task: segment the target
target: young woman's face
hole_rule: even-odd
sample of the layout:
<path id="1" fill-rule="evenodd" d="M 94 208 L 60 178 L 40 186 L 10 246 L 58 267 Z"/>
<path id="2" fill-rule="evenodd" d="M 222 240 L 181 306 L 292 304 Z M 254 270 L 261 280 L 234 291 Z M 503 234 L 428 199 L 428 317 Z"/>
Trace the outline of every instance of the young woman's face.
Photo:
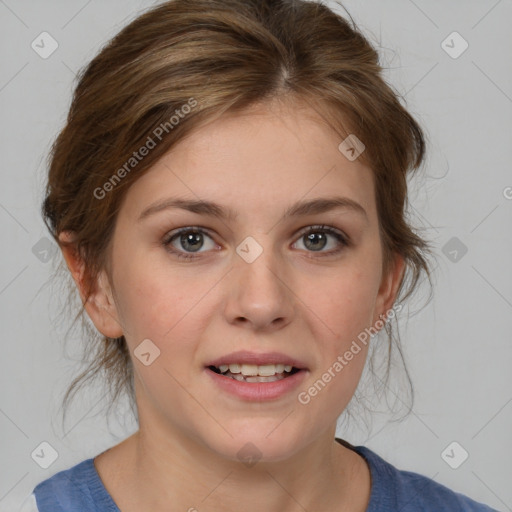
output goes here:
<path id="1" fill-rule="evenodd" d="M 193 440 L 227 458 L 236 459 L 238 451 L 250 441 L 267 461 L 286 458 L 332 429 L 356 389 L 365 361 L 368 347 L 360 342 L 357 354 L 352 342 L 392 305 L 398 279 L 382 275 L 382 258 L 372 172 L 357 159 L 351 162 L 338 148 L 341 141 L 333 131 L 313 118 L 314 111 L 292 108 L 269 111 L 268 107 L 223 119 L 204 126 L 179 144 L 131 187 L 120 209 L 112 242 L 112 279 L 117 321 L 122 329 L 132 354 L 141 427 Z M 278 374 L 273 382 L 242 382 L 211 370 L 212 365 L 231 372 Z M 286 372 L 282 365 L 297 367 L 298 373 Z M 183 207 L 169 205 L 174 200 L 183 201 Z M 343 357 L 352 348 L 352 359 Z"/>

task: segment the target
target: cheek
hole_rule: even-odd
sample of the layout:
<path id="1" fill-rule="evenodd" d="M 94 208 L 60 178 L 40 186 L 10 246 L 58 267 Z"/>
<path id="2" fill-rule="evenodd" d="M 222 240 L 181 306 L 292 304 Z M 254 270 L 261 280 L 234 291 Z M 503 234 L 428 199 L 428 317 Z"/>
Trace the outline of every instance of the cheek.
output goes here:
<path id="1" fill-rule="evenodd" d="M 328 333 L 328 337 L 336 339 L 337 348 L 341 348 L 364 329 L 370 326 L 374 316 L 376 298 L 378 289 L 378 276 L 375 271 L 355 265 L 342 267 L 338 272 L 316 277 L 312 287 L 310 278 L 303 284 L 304 296 L 308 298 L 304 301 L 312 313 L 316 314 L 325 326 L 324 331 Z"/>
<path id="2" fill-rule="evenodd" d="M 369 265 L 362 260 L 341 266 L 338 272 L 322 277 L 317 275 L 314 280 L 315 286 L 308 286 L 307 282 L 303 282 L 303 290 L 309 290 L 304 301 L 307 306 L 304 311 L 308 318 L 309 325 L 313 327 L 313 336 L 317 341 L 317 365 L 307 388 L 302 390 L 306 393 L 304 400 L 311 400 L 318 413 L 334 418 L 338 416 L 350 400 L 359 382 L 366 360 L 370 338 L 366 331 L 372 324 L 380 275 L 375 266 Z"/>
<path id="3" fill-rule="evenodd" d="M 125 337 L 129 347 L 135 371 L 145 391 L 162 411 L 178 402 L 182 411 L 190 406 L 191 412 L 196 412 L 180 383 L 186 384 L 190 378 L 190 365 L 193 361 L 198 347 L 199 334 L 203 329 L 207 317 L 201 298 L 214 284 L 198 280 L 194 281 L 192 276 L 177 272 L 164 272 L 156 265 L 132 265 L 125 270 L 130 279 L 125 279 L 119 286 L 119 306 L 126 329 Z M 147 345 L 153 361 L 147 366 L 137 358 L 137 349 L 142 341 L 147 339 L 151 340 L 156 349 L 151 344 Z"/>
<path id="4" fill-rule="evenodd" d="M 132 253 L 130 260 L 119 258 L 117 267 L 116 302 L 118 312 L 123 320 L 123 326 L 127 329 L 127 337 L 150 337 L 150 335 L 160 338 L 178 322 L 192 306 L 192 299 L 195 294 L 191 292 L 191 282 L 177 272 L 170 276 L 169 269 L 154 259 L 144 258 Z"/>
<path id="5" fill-rule="evenodd" d="M 197 272 L 186 268 L 170 270 L 168 265 L 151 263 L 137 264 L 134 258 L 131 263 L 120 270 L 119 275 L 130 276 L 120 282 L 118 288 L 118 311 L 121 316 L 127 342 L 132 352 L 145 339 L 150 339 L 160 350 L 160 363 L 176 369 L 180 374 L 189 365 L 177 364 L 181 361 L 193 359 L 202 333 L 206 328 L 213 312 L 212 302 L 216 295 L 216 287 L 219 277 L 212 273 L 206 274 L 202 273 L 200 279 Z"/>
<path id="6" fill-rule="evenodd" d="M 326 423 L 334 422 L 348 405 L 359 383 L 368 352 L 369 336 L 360 337 L 366 328 L 370 327 L 373 316 L 375 300 L 375 286 L 372 286 L 364 272 L 342 272 L 335 278 L 321 280 L 310 293 L 305 303 L 311 306 L 305 313 L 309 318 L 308 322 L 317 346 L 316 365 L 306 385 L 299 390 L 298 400 L 299 408 L 303 413 L 307 422 L 311 422 L 311 428 L 317 428 L 315 418 L 322 417 Z"/>

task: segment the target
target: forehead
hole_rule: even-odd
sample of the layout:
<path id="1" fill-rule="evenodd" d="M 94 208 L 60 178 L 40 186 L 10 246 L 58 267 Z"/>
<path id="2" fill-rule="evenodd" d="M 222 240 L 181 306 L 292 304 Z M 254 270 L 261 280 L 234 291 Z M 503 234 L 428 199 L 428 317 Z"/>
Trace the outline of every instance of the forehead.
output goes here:
<path id="1" fill-rule="evenodd" d="M 339 146 L 343 139 L 311 108 L 279 104 L 264 104 L 238 113 L 225 115 L 199 127 L 173 147 L 148 171 L 131 186 L 125 202 L 129 215 L 136 218 L 150 203 L 172 197 L 212 201 L 227 206 L 241 215 L 252 216 L 274 211 L 278 204 L 279 210 L 298 201 L 318 197 L 341 195 L 361 204 L 370 215 L 375 208 L 372 170 L 360 160 L 351 161 L 340 151 Z"/>

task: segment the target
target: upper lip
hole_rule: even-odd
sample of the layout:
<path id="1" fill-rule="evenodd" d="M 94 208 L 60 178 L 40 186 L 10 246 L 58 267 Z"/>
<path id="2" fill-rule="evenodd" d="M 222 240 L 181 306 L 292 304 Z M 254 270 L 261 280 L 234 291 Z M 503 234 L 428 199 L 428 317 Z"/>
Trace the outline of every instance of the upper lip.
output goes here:
<path id="1" fill-rule="evenodd" d="M 260 365 L 279 364 L 290 365 L 299 369 L 307 369 L 305 364 L 298 360 L 285 354 L 277 352 L 269 352 L 261 353 L 246 351 L 237 351 L 218 358 L 208 363 L 206 366 L 213 366 L 218 367 L 222 365 L 237 364 L 247 364 Z"/>

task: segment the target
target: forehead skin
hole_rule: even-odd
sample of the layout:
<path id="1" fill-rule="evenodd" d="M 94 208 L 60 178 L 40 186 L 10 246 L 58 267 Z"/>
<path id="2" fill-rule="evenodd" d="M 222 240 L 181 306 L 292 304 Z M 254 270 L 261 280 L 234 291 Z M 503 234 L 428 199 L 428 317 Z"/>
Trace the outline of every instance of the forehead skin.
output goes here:
<path id="1" fill-rule="evenodd" d="M 351 162 L 337 149 L 342 139 L 311 108 L 294 104 L 275 102 L 271 104 L 256 105 L 240 113 L 225 115 L 218 120 L 202 125 L 177 144 L 144 175 L 135 182 L 125 196 L 121 209 L 122 217 L 132 224 L 147 205 L 169 197 L 210 200 L 227 205 L 238 213 L 236 224 L 250 225 L 257 231 L 266 233 L 278 222 L 287 207 L 296 201 L 334 195 L 343 195 L 361 204 L 366 211 L 370 223 L 376 227 L 378 223 L 374 194 L 373 171 L 359 159 Z"/>

